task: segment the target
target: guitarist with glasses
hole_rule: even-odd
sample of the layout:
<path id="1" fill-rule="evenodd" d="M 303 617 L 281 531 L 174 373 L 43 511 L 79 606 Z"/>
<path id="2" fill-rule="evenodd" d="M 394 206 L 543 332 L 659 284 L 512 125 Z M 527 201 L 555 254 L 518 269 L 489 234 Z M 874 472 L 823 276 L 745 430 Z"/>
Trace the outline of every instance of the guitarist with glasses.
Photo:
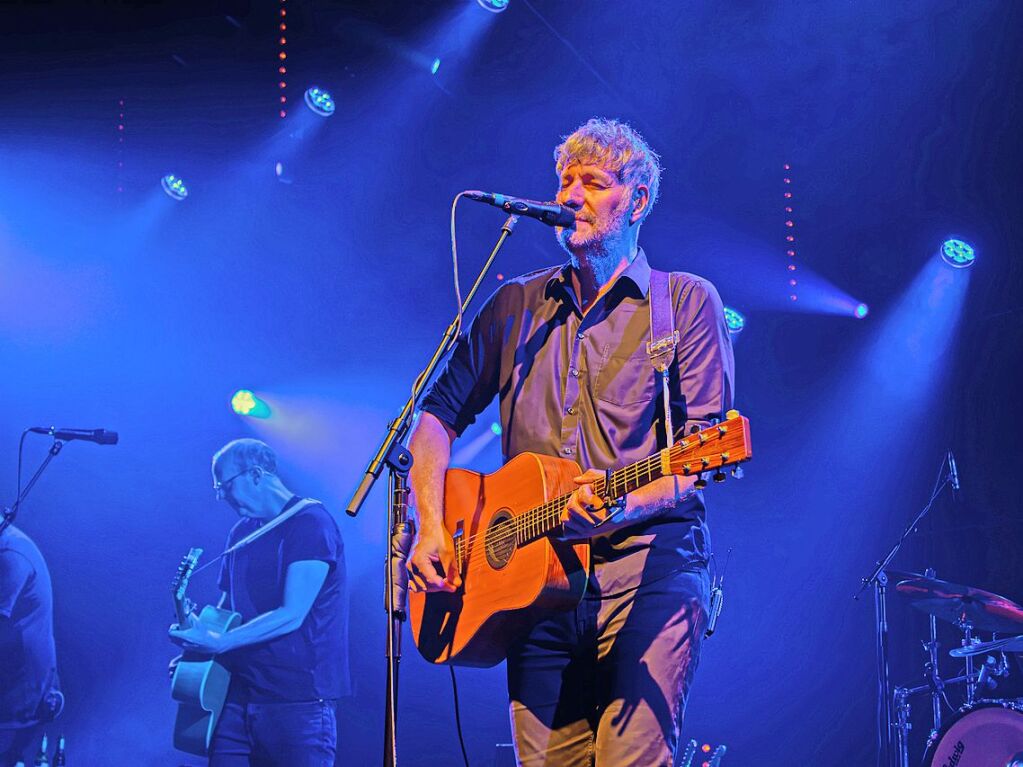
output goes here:
<path id="1" fill-rule="evenodd" d="M 241 624 L 226 631 L 211 630 L 190 614 L 188 626 L 173 626 L 169 635 L 188 652 L 212 656 L 231 673 L 230 689 L 208 746 L 210 767 L 239 767 L 243 765 L 273 765 L 281 767 L 329 767 L 335 762 L 337 735 L 335 707 L 338 698 L 349 693 L 346 576 L 343 542 L 336 521 L 320 503 L 294 494 L 278 477 L 276 452 L 258 439 L 238 439 L 227 444 L 213 456 L 212 467 L 215 494 L 241 517 L 229 533 L 228 546 L 234 548 L 221 562 L 219 585 L 223 593 L 218 606 L 241 614 Z"/>
<path id="2" fill-rule="evenodd" d="M 444 525 L 446 475 L 453 441 L 495 397 L 499 398 L 504 459 L 527 452 L 576 461 L 584 469 L 561 516 L 561 540 L 590 545 L 584 597 L 574 610 L 551 613 L 514 641 L 506 659 L 517 763 L 530 767 L 647 767 L 672 764 L 707 617 L 710 545 L 703 494 L 694 487 L 695 477 L 663 476 L 619 498 L 601 497 L 594 486 L 607 487 L 605 469 L 619 469 L 657 453 L 678 437 L 698 432 L 732 407 L 733 357 L 719 294 L 707 280 L 685 272 L 654 272 L 638 242 L 639 230 L 657 199 L 661 169 L 657 156 L 635 130 L 620 121 L 592 118 L 555 149 L 559 203 L 575 211 L 575 227 L 555 229 L 569 262 L 506 281 L 485 303 L 421 405 L 422 412 L 409 443 L 414 459 L 410 480 L 416 501 L 417 536 L 407 563 L 414 592 L 448 592 L 455 605 L 474 569 L 460 570 L 460 545 Z M 660 257 L 687 264 L 700 256 L 681 247 Z"/>

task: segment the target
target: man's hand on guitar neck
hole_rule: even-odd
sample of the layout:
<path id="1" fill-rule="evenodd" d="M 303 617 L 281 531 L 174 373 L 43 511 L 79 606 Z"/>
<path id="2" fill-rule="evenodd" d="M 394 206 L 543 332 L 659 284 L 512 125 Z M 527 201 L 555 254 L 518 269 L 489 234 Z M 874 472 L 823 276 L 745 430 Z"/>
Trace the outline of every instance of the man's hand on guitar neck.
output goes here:
<path id="1" fill-rule="evenodd" d="M 594 491 L 592 483 L 605 478 L 605 472 L 591 469 L 572 479 L 579 486 L 571 495 L 561 516 L 563 528 L 560 538 L 567 541 L 584 541 L 597 533 L 596 526 L 600 525 L 599 532 L 610 532 L 625 524 L 624 511 L 614 508 L 608 509 L 604 499 Z M 607 519 L 614 511 L 618 512 L 613 519 Z"/>
<path id="2" fill-rule="evenodd" d="M 409 585 L 413 591 L 439 591 L 454 592 L 462 586 L 462 580 L 458 571 L 452 536 L 443 526 L 419 529 L 408 559 Z"/>
<path id="3" fill-rule="evenodd" d="M 605 499 L 594 491 L 593 483 L 606 477 L 603 471 L 590 469 L 572 480 L 579 486 L 571 495 L 562 514 L 563 531 L 558 538 L 570 542 L 582 542 L 597 534 L 607 534 L 661 514 L 687 499 L 694 493 L 695 477 L 668 476 L 660 478 L 629 493 L 625 506 L 606 508 Z"/>

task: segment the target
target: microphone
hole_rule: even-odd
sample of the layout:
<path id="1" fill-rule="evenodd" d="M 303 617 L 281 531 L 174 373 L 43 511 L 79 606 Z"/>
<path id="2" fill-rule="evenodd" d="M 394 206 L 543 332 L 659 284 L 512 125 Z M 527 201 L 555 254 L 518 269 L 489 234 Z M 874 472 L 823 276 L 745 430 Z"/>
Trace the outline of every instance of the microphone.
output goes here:
<path id="1" fill-rule="evenodd" d="M 954 491 L 960 491 L 960 483 L 954 456 L 951 450 L 949 450 L 947 455 L 949 467 L 951 484 Z"/>
<path id="2" fill-rule="evenodd" d="M 555 202 L 541 202 L 494 193 L 485 192 L 476 190 L 467 190 L 462 193 L 467 199 L 486 203 L 492 205 L 512 214 L 525 216 L 536 219 L 548 225 L 569 228 L 574 228 L 576 219 L 574 211 Z"/>
<path id="3" fill-rule="evenodd" d="M 117 444 L 119 437 L 117 432 L 101 429 L 86 430 L 82 429 L 58 429 L 54 427 L 30 427 L 29 432 L 50 435 L 56 439 L 65 441 L 80 440 L 92 442 L 103 445 L 110 445 Z"/>
<path id="4" fill-rule="evenodd" d="M 711 590 L 711 604 L 710 604 L 708 621 L 703 637 L 708 638 L 715 632 L 718 619 L 720 615 L 723 605 L 723 592 L 720 583 L 716 583 Z"/>

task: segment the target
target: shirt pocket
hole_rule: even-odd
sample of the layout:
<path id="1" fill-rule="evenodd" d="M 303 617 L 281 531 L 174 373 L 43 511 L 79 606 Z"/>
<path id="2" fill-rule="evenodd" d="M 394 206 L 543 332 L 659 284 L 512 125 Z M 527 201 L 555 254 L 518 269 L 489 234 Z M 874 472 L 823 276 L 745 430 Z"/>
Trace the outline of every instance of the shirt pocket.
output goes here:
<path id="1" fill-rule="evenodd" d="M 594 384 L 594 396 L 598 400 L 620 406 L 627 406 L 642 403 L 648 403 L 655 397 L 655 373 L 649 358 L 644 351 L 630 355 L 632 356 L 617 355 L 607 351 L 603 356 Z"/>

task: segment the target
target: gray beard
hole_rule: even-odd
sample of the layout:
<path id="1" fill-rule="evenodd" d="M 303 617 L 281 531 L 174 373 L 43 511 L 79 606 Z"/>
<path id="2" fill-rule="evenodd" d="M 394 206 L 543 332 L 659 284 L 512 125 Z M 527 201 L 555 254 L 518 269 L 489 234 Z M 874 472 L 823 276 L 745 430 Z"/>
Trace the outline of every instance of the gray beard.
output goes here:
<path id="1" fill-rule="evenodd" d="M 621 247 L 626 238 L 624 228 L 620 228 L 598 239 L 591 239 L 577 248 L 572 248 L 569 243 L 571 231 L 563 230 L 558 236 L 559 242 L 564 250 L 569 254 L 571 265 L 577 270 L 583 269 L 582 262 L 586 262 L 586 268 L 592 271 L 598 285 L 603 285 L 608 281 L 620 262 L 623 255 Z"/>

